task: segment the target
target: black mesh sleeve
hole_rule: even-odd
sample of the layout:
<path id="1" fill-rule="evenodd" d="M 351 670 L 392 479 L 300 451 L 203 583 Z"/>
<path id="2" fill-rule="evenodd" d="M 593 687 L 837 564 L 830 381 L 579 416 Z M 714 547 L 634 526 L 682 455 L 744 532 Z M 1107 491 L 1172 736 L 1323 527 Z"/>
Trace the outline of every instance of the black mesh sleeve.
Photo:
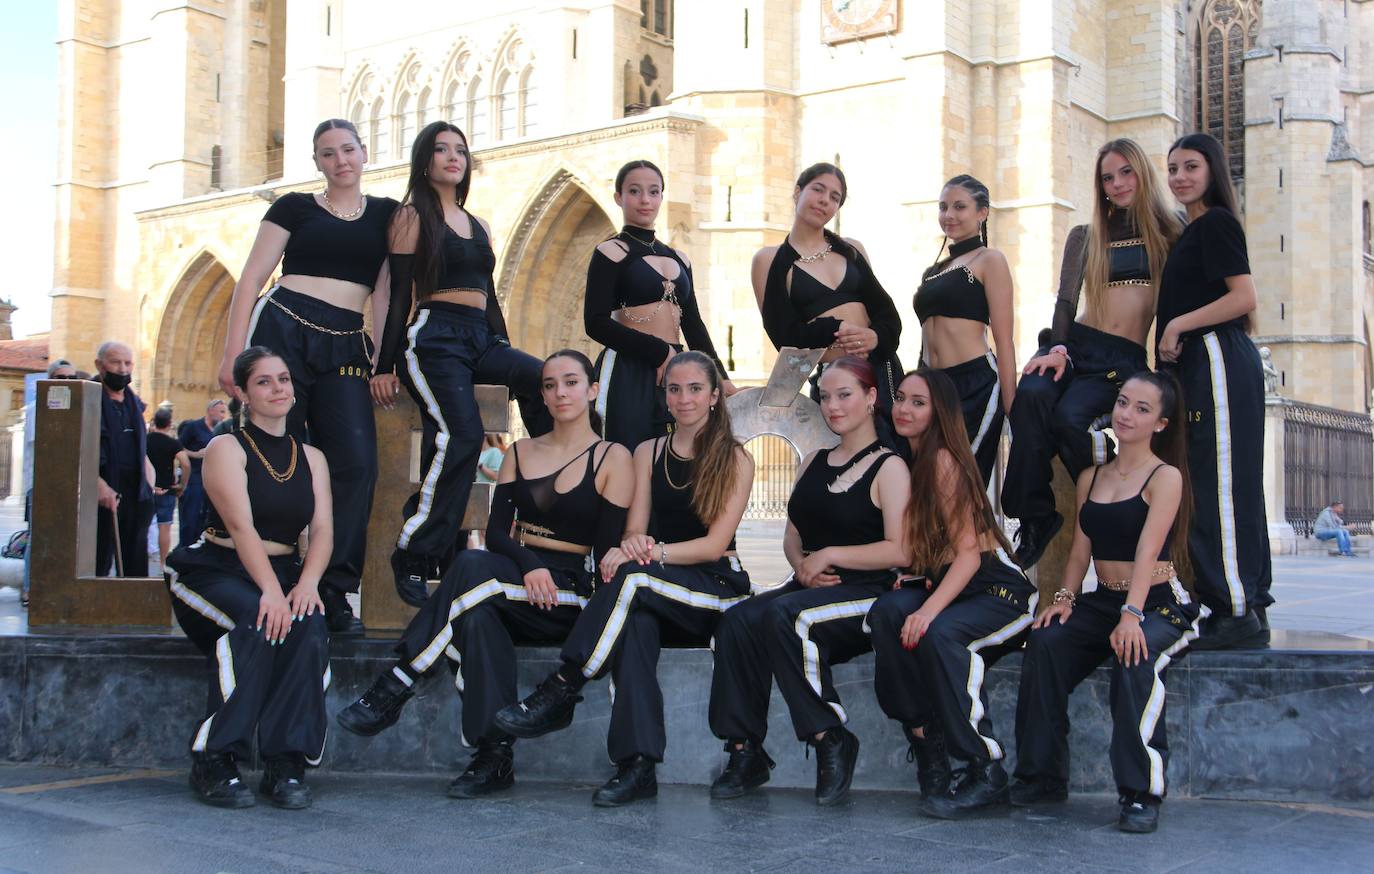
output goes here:
<path id="1" fill-rule="evenodd" d="M 515 517 L 515 508 L 513 500 L 515 483 L 502 483 L 497 485 L 493 491 L 493 495 L 486 532 L 487 547 L 491 552 L 510 558 L 520 569 L 522 576 L 545 566 L 532 551 L 518 543 L 511 535 Z"/>
<path id="2" fill-rule="evenodd" d="M 393 254 L 389 256 L 390 276 L 390 301 L 385 325 L 382 332 L 376 364 L 373 371 L 375 375 L 392 374 L 395 369 L 396 360 L 404 343 L 405 328 L 408 323 L 413 299 L 414 254 Z"/>
<path id="3" fill-rule="evenodd" d="M 1061 265 L 1060 278 L 1051 330 L 1051 345 L 1067 344 L 1070 326 L 1076 318 L 1083 281 L 1088 230 L 1087 225 L 1079 225 L 1071 229 L 1067 238 Z"/>

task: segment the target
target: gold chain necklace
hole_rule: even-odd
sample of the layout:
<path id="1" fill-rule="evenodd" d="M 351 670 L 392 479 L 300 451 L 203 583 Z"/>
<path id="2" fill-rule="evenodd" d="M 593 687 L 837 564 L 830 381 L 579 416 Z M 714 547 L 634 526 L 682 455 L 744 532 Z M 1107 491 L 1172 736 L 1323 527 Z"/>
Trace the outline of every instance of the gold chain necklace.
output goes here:
<path id="1" fill-rule="evenodd" d="M 670 453 L 682 460 L 691 462 L 691 459 L 683 459 L 674 452 L 672 445 L 672 436 L 670 435 L 665 439 L 667 440 L 663 457 L 663 464 L 665 480 L 672 489 L 680 491 L 687 489 L 692 485 L 691 479 L 682 485 L 674 484 L 669 470 L 668 459 Z"/>
<path id="2" fill-rule="evenodd" d="M 270 463 L 251 436 L 246 427 L 241 432 L 243 436 L 271 477 L 278 483 L 284 483 L 291 479 L 296 469 L 298 458 L 298 445 L 293 437 L 288 436 L 291 446 L 291 455 L 289 464 L 285 473 L 279 473 Z"/>
<path id="3" fill-rule="evenodd" d="M 329 211 L 336 217 L 342 220 L 350 220 L 359 216 L 364 210 L 366 203 L 366 196 L 360 193 L 358 206 L 352 213 L 344 214 L 337 210 L 332 203 L 327 188 L 321 192 L 321 194 Z"/>
<path id="4" fill-rule="evenodd" d="M 1148 460 L 1139 464 L 1134 468 L 1129 471 L 1123 472 L 1120 468 L 1120 458 L 1116 459 L 1117 468 L 1114 472 L 1123 480 L 1127 479 L 1131 475 L 1138 471 L 1149 464 Z"/>

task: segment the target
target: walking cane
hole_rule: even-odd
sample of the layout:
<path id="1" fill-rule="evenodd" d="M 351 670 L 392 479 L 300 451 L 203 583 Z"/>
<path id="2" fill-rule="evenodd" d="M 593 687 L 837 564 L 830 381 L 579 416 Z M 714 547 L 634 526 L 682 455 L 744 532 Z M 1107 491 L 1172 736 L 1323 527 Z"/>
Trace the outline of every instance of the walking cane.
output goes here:
<path id="1" fill-rule="evenodd" d="M 124 577 L 123 569 L 122 548 L 119 533 L 117 509 L 110 510 L 112 516 L 113 530 L 113 537 L 116 577 Z"/>

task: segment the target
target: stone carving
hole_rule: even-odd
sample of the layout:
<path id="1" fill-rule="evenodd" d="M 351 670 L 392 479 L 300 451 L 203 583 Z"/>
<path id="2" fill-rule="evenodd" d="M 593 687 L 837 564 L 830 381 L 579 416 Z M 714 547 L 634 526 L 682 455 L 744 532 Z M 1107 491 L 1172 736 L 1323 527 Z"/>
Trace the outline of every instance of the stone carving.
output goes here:
<path id="1" fill-rule="evenodd" d="M 1263 374 L 1265 395 L 1266 398 L 1275 398 L 1280 396 L 1278 389 L 1280 382 L 1280 375 L 1272 360 L 1271 348 L 1262 345 L 1259 350 Z"/>

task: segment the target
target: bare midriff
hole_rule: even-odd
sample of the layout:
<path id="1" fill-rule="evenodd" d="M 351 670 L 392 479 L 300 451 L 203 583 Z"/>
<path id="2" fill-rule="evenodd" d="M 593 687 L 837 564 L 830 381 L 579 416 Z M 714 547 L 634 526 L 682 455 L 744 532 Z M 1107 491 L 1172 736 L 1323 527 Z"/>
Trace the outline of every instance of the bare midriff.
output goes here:
<path id="1" fill-rule="evenodd" d="M 680 344 L 680 312 L 678 307 L 666 301 L 658 301 L 650 303 L 624 307 L 613 312 L 612 317 L 616 322 L 674 345 Z"/>
<path id="2" fill-rule="evenodd" d="M 437 291 L 428 296 L 425 300 L 472 307 L 481 310 L 485 310 L 487 293 L 481 290 L 475 289 L 447 289 Z"/>
<path id="3" fill-rule="evenodd" d="M 1094 560 L 1093 564 L 1097 578 L 1101 582 L 1113 584 L 1109 588 L 1120 590 L 1119 584 L 1133 578 L 1135 561 L 1126 561 Z M 1173 564 L 1168 560 L 1154 562 L 1151 567 L 1151 585 L 1166 583 L 1174 576 Z"/>
<path id="4" fill-rule="evenodd" d="M 871 327 L 870 320 L 865 306 L 858 302 L 848 302 L 839 305 L 820 314 L 815 318 L 832 318 L 842 322 L 848 322 L 864 327 Z M 828 363 L 847 354 L 843 349 L 832 346 L 827 349 L 820 360 L 821 363 Z"/>
<path id="5" fill-rule="evenodd" d="M 1144 347 L 1154 315 L 1155 303 L 1155 291 L 1151 285 L 1124 285 L 1104 289 L 1106 305 L 1100 322 L 1094 319 L 1086 312 L 1079 318 L 1080 323 L 1100 331 L 1123 338 Z"/>
<path id="6" fill-rule="evenodd" d="M 933 315 L 923 325 L 922 336 L 927 366 L 939 369 L 948 368 L 986 355 L 989 351 L 986 335 L 987 326 L 976 320 Z"/>
<path id="7" fill-rule="evenodd" d="M 332 306 L 362 314 L 367 298 L 374 290 L 371 286 L 339 279 L 304 275 L 288 274 L 278 279 L 278 285 L 289 290 L 312 297 Z"/>

